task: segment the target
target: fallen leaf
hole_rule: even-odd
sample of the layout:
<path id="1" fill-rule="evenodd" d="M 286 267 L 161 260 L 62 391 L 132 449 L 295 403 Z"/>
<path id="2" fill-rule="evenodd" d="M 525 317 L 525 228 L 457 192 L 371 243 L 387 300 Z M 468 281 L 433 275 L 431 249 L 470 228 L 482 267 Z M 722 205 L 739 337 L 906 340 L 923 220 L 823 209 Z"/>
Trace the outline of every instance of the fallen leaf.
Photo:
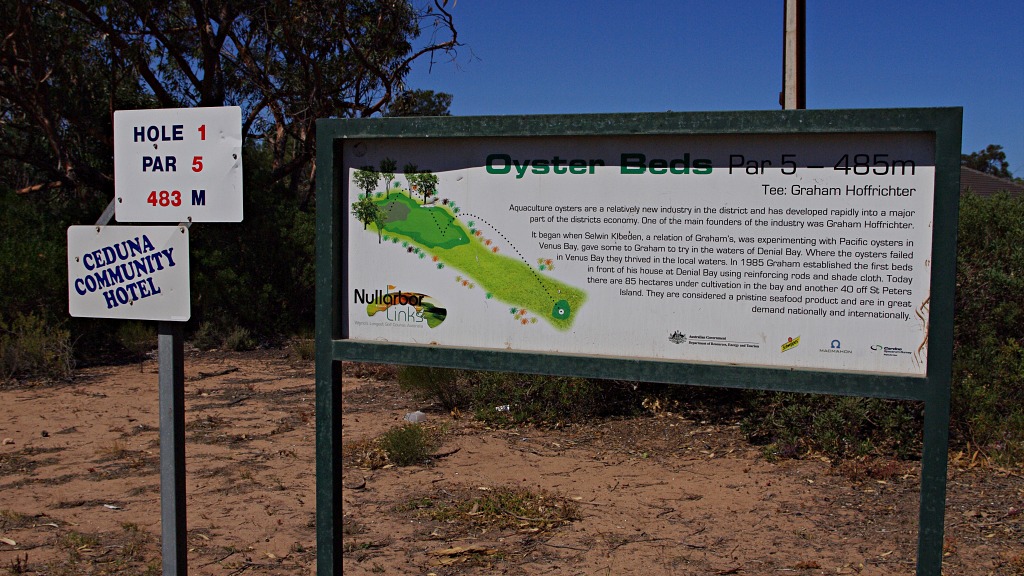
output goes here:
<path id="1" fill-rule="evenodd" d="M 11 539 L 7 538 L 0 538 L 0 543 L 8 544 L 8 545 L 12 546 L 16 546 L 17 542 Z"/>

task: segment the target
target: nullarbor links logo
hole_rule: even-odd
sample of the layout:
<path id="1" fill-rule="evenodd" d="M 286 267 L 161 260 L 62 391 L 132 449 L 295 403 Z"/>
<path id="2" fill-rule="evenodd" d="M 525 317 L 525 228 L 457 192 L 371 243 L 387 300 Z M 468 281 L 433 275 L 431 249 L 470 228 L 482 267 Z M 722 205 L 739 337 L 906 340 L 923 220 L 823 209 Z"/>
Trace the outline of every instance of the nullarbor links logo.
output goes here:
<path id="1" fill-rule="evenodd" d="M 432 329 L 440 325 L 446 318 L 447 310 L 431 297 L 425 294 L 415 292 L 399 291 L 395 285 L 387 285 L 387 290 L 377 289 L 371 292 L 364 289 L 354 289 L 354 304 L 366 304 L 367 317 L 374 317 L 380 314 L 388 321 L 400 325 L 425 325 Z"/>

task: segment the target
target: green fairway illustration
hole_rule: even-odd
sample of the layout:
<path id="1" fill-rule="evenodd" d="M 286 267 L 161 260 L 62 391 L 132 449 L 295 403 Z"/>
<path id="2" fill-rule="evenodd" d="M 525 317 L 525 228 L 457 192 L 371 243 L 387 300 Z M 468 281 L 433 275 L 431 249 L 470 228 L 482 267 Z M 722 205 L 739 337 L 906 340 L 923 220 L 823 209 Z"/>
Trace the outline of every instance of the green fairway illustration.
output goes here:
<path id="1" fill-rule="evenodd" d="M 458 218 L 459 207 L 447 201 L 432 205 L 426 204 L 405 190 L 391 187 L 386 193 L 380 192 L 369 197 L 381 212 L 364 227 L 368 233 L 380 235 L 386 242 L 400 243 L 409 252 L 423 258 L 423 253 L 429 254 L 436 268 L 452 267 L 485 291 L 486 297 L 496 299 L 511 305 L 518 311 L 528 311 L 560 330 L 569 330 L 586 299 L 585 291 L 547 276 L 521 258 L 500 253 L 496 245 L 481 238 L 481 231 Z"/>

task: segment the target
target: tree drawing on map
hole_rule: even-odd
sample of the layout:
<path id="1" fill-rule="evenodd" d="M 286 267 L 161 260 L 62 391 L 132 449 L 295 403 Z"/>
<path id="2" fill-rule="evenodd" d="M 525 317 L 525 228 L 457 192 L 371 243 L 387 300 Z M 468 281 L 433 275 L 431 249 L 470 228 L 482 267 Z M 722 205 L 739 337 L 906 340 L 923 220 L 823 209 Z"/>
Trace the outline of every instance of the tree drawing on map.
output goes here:
<path id="1" fill-rule="evenodd" d="M 586 298 L 586 292 L 547 275 L 554 267 L 550 260 L 539 259 L 534 267 L 503 234 L 478 215 L 460 214 L 461 210 L 452 200 L 439 198 L 438 176 L 411 164 L 404 165 L 404 174 L 395 175 L 395 160 L 385 158 L 379 167 L 365 166 L 353 172 L 353 183 L 361 192 L 352 206 L 352 216 L 361 223 L 363 230 L 377 234 L 379 242 L 394 244 L 410 256 L 427 263 L 437 270 L 451 269 L 460 272 L 453 277 L 458 286 L 471 290 L 481 289 L 482 297 L 507 303 L 512 320 L 522 326 L 535 325 L 540 317 L 559 330 L 569 330 Z M 501 252 L 503 245 L 516 254 L 512 257 Z M 401 180 L 393 180 L 397 176 L 403 176 L 407 185 L 403 189 Z M 382 182 L 384 189 L 378 190 Z"/>

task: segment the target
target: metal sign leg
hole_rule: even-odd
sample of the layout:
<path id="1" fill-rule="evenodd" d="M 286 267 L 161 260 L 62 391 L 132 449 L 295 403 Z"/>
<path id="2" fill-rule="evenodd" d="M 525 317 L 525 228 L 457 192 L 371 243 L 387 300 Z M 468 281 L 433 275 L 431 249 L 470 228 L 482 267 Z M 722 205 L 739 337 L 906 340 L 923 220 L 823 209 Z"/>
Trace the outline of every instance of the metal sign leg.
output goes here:
<path id="1" fill-rule="evenodd" d="M 160 473 L 162 551 L 163 576 L 187 576 L 187 526 L 185 490 L 184 379 L 183 327 L 179 322 L 159 321 L 158 326 Z"/>

